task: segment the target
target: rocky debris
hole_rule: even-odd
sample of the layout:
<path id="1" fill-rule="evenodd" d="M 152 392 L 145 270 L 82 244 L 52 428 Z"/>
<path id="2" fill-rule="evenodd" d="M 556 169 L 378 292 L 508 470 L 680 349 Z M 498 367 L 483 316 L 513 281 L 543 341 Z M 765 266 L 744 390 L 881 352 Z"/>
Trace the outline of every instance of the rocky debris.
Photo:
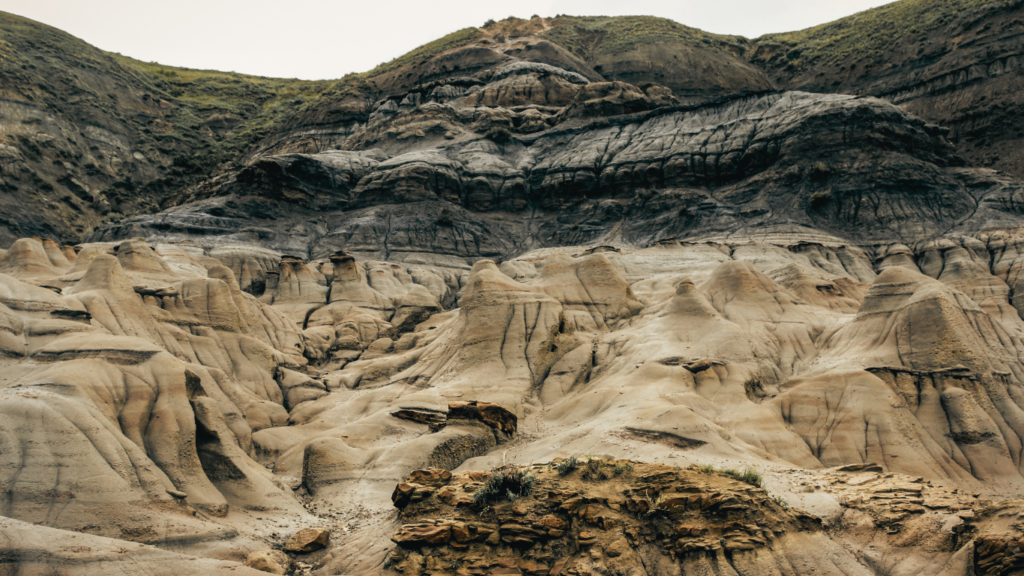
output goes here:
<path id="1" fill-rule="evenodd" d="M 405 408 L 407 409 L 401 409 L 391 413 L 391 415 L 397 418 L 414 422 L 425 424 L 433 431 L 438 431 L 447 425 L 447 414 L 419 409 Z"/>
<path id="2" fill-rule="evenodd" d="M 954 487 L 941 486 L 923 478 L 894 473 L 884 473 L 876 464 L 866 464 L 837 467 L 814 475 L 792 472 L 788 476 L 809 493 L 833 493 L 842 507 L 867 513 L 872 518 L 874 523 L 892 533 L 901 531 L 904 522 L 912 520 L 915 515 L 936 514 L 971 518 L 975 510 L 979 511 L 991 505 L 991 501 L 979 499 L 978 494 L 966 492 Z"/>
<path id="3" fill-rule="evenodd" d="M 449 403 L 448 419 L 458 419 L 477 420 L 510 436 L 516 434 L 518 417 L 506 409 L 494 403 L 479 401 L 459 401 Z"/>
<path id="4" fill-rule="evenodd" d="M 457 401 L 449 403 L 447 413 L 435 412 L 430 410 L 406 408 L 390 413 L 393 417 L 414 422 L 426 424 L 432 432 L 437 432 L 453 421 L 461 420 L 478 421 L 499 432 L 506 438 L 516 434 L 518 419 L 516 415 L 495 403 L 479 401 Z"/>
<path id="5" fill-rule="evenodd" d="M 420 470 L 413 471 L 406 482 L 398 483 L 391 497 L 394 507 L 403 508 L 411 503 L 420 501 L 430 497 L 438 492 L 438 488 L 448 485 L 452 478 L 452 472 L 434 467 Z M 446 494 L 451 492 L 446 490 Z"/>
<path id="6" fill-rule="evenodd" d="M 292 536 L 285 545 L 285 550 L 289 552 L 300 553 L 310 553 L 324 548 L 329 544 L 331 534 L 329 530 L 321 528 L 304 528 Z"/>
<path id="7" fill-rule="evenodd" d="M 245 565 L 251 568 L 272 574 L 281 575 L 286 574 L 291 566 L 291 559 L 281 551 L 269 549 L 249 553 L 245 561 Z"/>
<path id="8" fill-rule="evenodd" d="M 1017 534 L 1009 533 L 989 534 L 978 537 L 974 543 L 974 571 L 980 576 L 1000 576 L 1017 573 L 1024 568 L 1024 543 Z"/>
<path id="9" fill-rule="evenodd" d="M 401 505 L 403 524 L 391 538 L 399 547 L 390 554 L 394 569 L 406 574 L 428 574 L 446 564 L 463 566 L 471 573 L 545 574 L 556 570 L 571 574 L 590 568 L 592 561 L 602 570 L 629 570 L 638 566 L 641 550 L 652 546 L 668 562 L 688 562 L 693 555 L 739 552 L 780 546 L 789 533 L 808 533 L 824 539 L 819 522 L 808 514 L 782 507 L 761 489 L 713 474 L 629 461 L 594 461 L 614 472 L 607 477 L 586 480 L 580 471 L 559 474 L 552 465 L 533 465 L 527 471 L 536 476 L 530 494 L 509 500 L 502 495 L 494 505 L 475 504 L 472 498 L 461 497 L 486 489 L 489 479 L 500 471 L 454 473 L 446 487 L 450 496 L 428 497 Z"/>
<path id="10" fill-rule="evenodd" d="M 452 473 L 446 470 L 435 468 L 428 468 L 426 469 L 413 471 L 409 477 L 409 481 L 420 484 L 437 488 L 445 485 L 449 483 L 452 477 Z"/>

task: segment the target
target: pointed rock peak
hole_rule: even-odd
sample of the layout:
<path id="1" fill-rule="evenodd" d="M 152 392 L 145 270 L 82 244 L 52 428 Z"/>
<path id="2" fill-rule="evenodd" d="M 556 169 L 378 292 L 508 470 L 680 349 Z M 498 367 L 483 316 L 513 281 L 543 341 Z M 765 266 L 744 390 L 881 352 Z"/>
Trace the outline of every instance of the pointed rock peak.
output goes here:
<path id="1" fill-rule="evenodd" d="M 917 303 L 926 300 L 944 299 L 953 308 L 962 310 L 981 311 L 976 302 L 948 284 L 911 269 L 900 267 L 891 267 L 882 272 L 870 287 L 861 310 L 861 314 L 898 310 L 909 304 Z"/>
<path id="2" fill-rule="evenodd" d="M 669 302 L 668 311 L 673 314 L 677 314 L 692 318 L 721 318 L 720 313 L 713 307 L 704 294 L 700 292 L 691 279 L 687 278 L 679 283 L 676 288 L 676 294 Z"/>
<path id="3" fill-rule="evenodd" d="M 470 274 L 471 277 L 485 270 L 491 270 L 495 272 L 499 272 L 497 264 L 492 260 L 487 259 L 483 259 L 474 263 L 471 269 Z"/>
<path id="4" fill-rule="evenodd" d="M 749 261 L 729 260 L 716 267 L 708 281 L 700 287 L 708 295 L 714 307 L 724 314 L 731 320 L 742 318 L 746 320 L 769 320 L 776 314 L 792 307 L 794 299 L 791 294 L 774 281 L 762 273 Z"/>
<path id="5" fill-rule="evenodd" d="M 16 277 L 34 276 L 38 277 L 59 275 L 63 270 L 53 265 L 47 253 L 41 240 L 34 238 L 23 238 L 16 241 L 8 250 L 6 255 L 0 263 L 0 269 L 9 274 Z"/>
<path id="6" fill-rule="evenodd" d="M 135 294 L 131 282 L 125 273 L 117 257 L 107 254 L 102 254 L 96 256 L 89 265 L 84 276 L 76 285 L 67 289 L 67 294 L 75 294 L 92 290 L 106 290 L 114 292 L 125 292 Z"/>
<path id="7" fill-rule="evenodd" d="M 67 260 L 72 263 L 76 262 L 78 254 L 83 248 L 80 246 L 75 246 L 63 245 L 59 247 L 61 251 L 64 255 Z"/>
<path id="8" fill-rule="evenodd" d="M 71 266 L 71 263 L 65 255 L 58 244 L 52 240 L 43 238 L 42 243 L 44 250 L 52 265 L 62 269 L 66 269 Z"/>
<path id="9" fill-rule="evenodd" d="M 916 270 L 900 266 L 895 266 L 884 269 L 876 278 L 872 284 L 872 291 L 875 286 L 898 285 L 903 285 L 927 281 L 931 281 L 932 279 Z"/>
<path id="10" fill-rule="evenodd" d="M 629 284 L 612 262 L 604 254 L 598 253 L 579 260 L 576 264 L 576 274 L 580 281 L 591 295 L 595 302 L 611 300 L 629 300 L 639 304 Z"/>
<path id="11" fill-rule="evenodd" d="M 754 299 L 772 297 L 771 295 L 782 290 L 775 282 L 762 273 L 750 261 L 730 260 L 722 263 L 714 269 L 710 278 L 702 288 L 716 300 L 720 294 L 728 294 L 730 300 L 737 298 Z"/>
<path id="12" fill-rule="evenodd" d="M 480 260 L 475 263 L 470 272 L 469 279 L 464 292 L 463 301 L 469 302 L 484 292 L 506 292 L 531 293 L 542 299 L 551 299 L 551 297 L 544 295 L 542 291 L 519 283 L 501 272 L 495 262 L 491 260 Z"/>
<path id="13" fill-rule="evenodd" d="M 169 265 L 147 244 L 143 238 L 131 238 L 118 245 L 115 251 L 117 258 L 124 270 L 136 272 L 161 273 L 174 274 Z"/>
<path id="14" fill-rule="evenodd" d="M 111 255 L 112 249 L 99 246 L 87 246 L 79 252 L 72 267 L 68 270 L 68 275 L 80 274 L 84 274 L 92 262 L 97 256 L 104 255 Z"/>
<path id="15" fill-rule="evenodd" d="M 686 278 L 679 283 L 676 288 L 676 296 L 690 296 L 694 294 L 698 293 L 697 289 L 694 283 L 690 278 Z"/>
<path id="16" fill-rule="evenodd" d="M 221 265 L 217 265 L 208 269 L 207 273 L 210 278 L 224 281 L 229 287 L 232 293 L 240 292 L 240 287 L 234 274 L 228 267 Z"/>

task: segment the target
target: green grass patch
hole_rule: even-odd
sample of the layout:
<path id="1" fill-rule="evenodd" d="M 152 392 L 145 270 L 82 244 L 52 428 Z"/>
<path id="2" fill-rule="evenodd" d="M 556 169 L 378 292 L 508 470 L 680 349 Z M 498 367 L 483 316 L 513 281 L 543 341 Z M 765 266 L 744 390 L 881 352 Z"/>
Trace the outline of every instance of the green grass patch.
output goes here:
<path id="1" fill-rule="evenodd" d="M 580 462 L 575 456 L 571 456 L 557 464 L 555 468 L 557 473 L 561 476 L 565 476 L 572 472 L 580 467 Z"/>
<path id="2" fill-rule="evenodd" d="M 466 45 L 480 37 L 482 31 L 475 27 L 467 27 L 447 35 L 417 48 L 388 62 L 379 65 L 373 69 L 360 75 L 369 78 L 380 75 L 408 64 L 424 62 L 445 51 L 461 47 Z"/>
<path id="3" fill-rule="evenodd" d="M 903 41 L 915 41 L 942 27 L 955 23 L 962 28 L 988 13 L 1017 5 L 1016 0 L 900 0 L 832 22 L 800 31 L 762 36 L 754 42 L 760 47 L 767 48 L 774 53 L 784 53 L 790 67 L 798 71 L 814 65 L 854 62 L 869 58 L 883 57 L 891 52 L 893 46 Z M 957 39 L 949 38 L 955 45 Z"/>
<path id="4" fill-rule="evenodd" d="M 745 41 L 742 37 L 713 34 L 666 19 L 651 16 L 589 17 L 558 16 L 550 21 L 551 27 L 540 35 L 545 38 L 563 46 L 581 58 L 588 59 L 601 54 L 616 54 L 626 52 L 643 45 L 664 42 L 679 42 L 709 48 L 714 48 Z"/>
<path id="5" fill-rule="evenodd" d="M 762 475 L 756 470 L 748 467 L 741 471 L 733 468 L 717 468 L 712 465 L 696 465 L 689 468 L 700 473 L 709 475 L 717 473 L 738 481 L 746 483 L 759 488 L 764 488 L 763 479 Z"/>
<path id="6" fill-rule="evenodd" d="M 720 469 L 718 472 L 730 478 L 759 488 L 763 488 L 763 477 L 759 472 L 751 468 L 747 468 L 742 471 L 740 471 L 733 469 Z"/>

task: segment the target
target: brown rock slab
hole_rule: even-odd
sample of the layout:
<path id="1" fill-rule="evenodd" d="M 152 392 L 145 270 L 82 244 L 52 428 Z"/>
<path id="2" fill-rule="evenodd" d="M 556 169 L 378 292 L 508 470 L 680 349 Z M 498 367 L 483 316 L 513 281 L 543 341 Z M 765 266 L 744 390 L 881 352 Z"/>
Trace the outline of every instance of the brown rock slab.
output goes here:
<path id="1" fill-rule="evenodd" d="M 392 537 L 392 541 L 400 545 L 409 547 L 424 546 L 435 546 L 445 544 L 451 540 L 452 534 L 452 528 L 450 524 L 446 523 L 437 524 L 431 523 L 419 523 L 405 525 L 399 528 Z"/>
<path id="2" fill-rule="evenodd" d="M 448 418 L 478 420 L 491 427 L 502 431 L 507 434 L 514 434 L 517 430 L 518 417 L 508 410 L 494 403 L 478 401 L 458 401 L 449 403 Z"/>
<path id="3" fill-rule="evenodd" d="M 440 487 L 446 485 L 451 480 L 452 476 L 450 471 L 438 468 L 425 468 L 427 469 L 416 470 L 411 473 L 409 477 L 409 482 L 434 487 Z"/>
<path id="4" fill-rule="evenodd" d="M 330 540 L 330 530 L 319 528 L 306 528 L 301 530 L 291 537 L 285 546 L 285 551 L 300 553 L 310 553 L 325 548 L 328 544 Z"/>

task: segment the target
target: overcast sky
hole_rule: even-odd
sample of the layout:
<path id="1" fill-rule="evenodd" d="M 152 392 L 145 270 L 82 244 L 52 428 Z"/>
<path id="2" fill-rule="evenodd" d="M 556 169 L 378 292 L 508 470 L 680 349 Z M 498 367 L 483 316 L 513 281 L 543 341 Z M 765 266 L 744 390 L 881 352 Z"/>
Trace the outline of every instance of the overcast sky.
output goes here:
<path id="1" fill-rule="evenodd" d="M 455 30 L 511 15 L 528 18 L 532 15 L 656 15 L 712 32 L 756 37 L 762 34 L 803 29 L 883 4 L 889 0 L 520 0 L 502 3 L 471 0 L 0 0 L 0 8 L 62 29 L 98 47 L 148 61 L 185 67 L 234 71 L 265 76 L 331 80 L 350 72 L 364 71 Z"/>

